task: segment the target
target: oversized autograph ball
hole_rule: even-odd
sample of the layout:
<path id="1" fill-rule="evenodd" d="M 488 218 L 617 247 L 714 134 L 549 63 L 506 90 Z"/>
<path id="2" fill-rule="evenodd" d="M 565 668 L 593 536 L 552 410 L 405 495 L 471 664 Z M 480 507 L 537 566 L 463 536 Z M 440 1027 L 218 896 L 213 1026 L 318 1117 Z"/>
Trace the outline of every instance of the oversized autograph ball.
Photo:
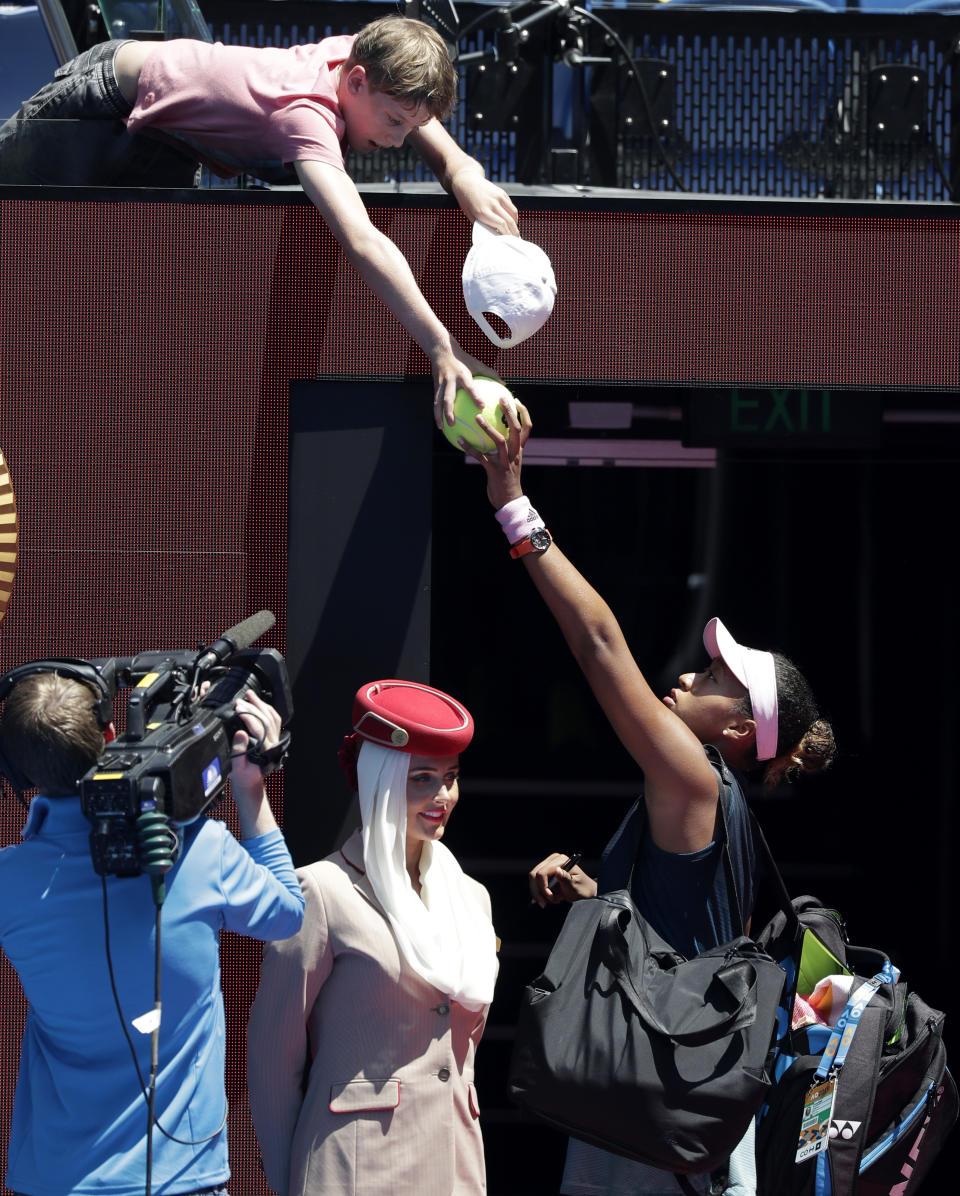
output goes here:
<path id="1" fill-rule="evenodd" d="M 475 422 L 478 415 L 482 415 L 490 426 L 506 437 L 510 431 L 500 404 L 504 398 L 516 412 L 516 400 L 509 390 L 500 382 L 490 378 L 478 376 L 474 379 L 476 389 L 483 401 L 483 408 L 478 408 L 474 401 L 464 389 L 459 389 L 454 402 L 455 423 L 451 426 L 444 419 L 443 432 L 448 441 L 455 447 L 463 451 L 458 439 L 462 438 L 467 444 L 485 454 L 495 447 L 494 443 Z"/>

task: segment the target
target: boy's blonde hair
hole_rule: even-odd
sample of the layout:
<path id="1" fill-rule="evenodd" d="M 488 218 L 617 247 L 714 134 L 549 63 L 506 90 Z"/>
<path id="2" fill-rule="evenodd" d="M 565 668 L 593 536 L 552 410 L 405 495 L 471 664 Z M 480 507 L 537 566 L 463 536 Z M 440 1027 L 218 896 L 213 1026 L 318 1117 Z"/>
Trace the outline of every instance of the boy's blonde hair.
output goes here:
<path id="1" fill-rule="evenodd" d="M 343 69 L 346 73 L 355 65 L 363 65 L 373 87 L 412 108 L 423 105 L 432 116 L 443 119 L 448 116 L 456 100 L 457 79 L 446 44 L 436 31 L 421 21 L 392 14 L 369 23 L 359 31 Z"/>

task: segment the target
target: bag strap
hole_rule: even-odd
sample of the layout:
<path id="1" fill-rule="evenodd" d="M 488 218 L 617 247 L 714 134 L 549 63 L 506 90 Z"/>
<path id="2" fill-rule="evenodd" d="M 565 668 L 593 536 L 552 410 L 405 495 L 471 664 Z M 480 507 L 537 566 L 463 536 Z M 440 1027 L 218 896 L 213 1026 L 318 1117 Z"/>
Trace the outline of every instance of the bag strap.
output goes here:
<path id="1" fill-rule="evenodd" d="M 728 894 L 735 906 L 740 935 L 746 935 L 746 926 L 739 893 L 734 874 L 730 846 L 726 807 L 732 790 L 725 764 L 718 752 L 720 771 L 720 791 L 717 804 L 717 817 L 715 823 L 715 838 L 718 825 L 722 830 L 722 851 L 724 862 Z"/>
<path id="2" fill-rule="evenodd" d="M 748 812 L 754 844 L 762 861 L 764 876 L 768 877 L 774 890 L 778 907 L 784 914 L 792 931 L 796 933 L 800 928 L 799 918 L 793 906 L 791 897 L 767 842 L 761 826 L 752 809 L 748 808 Z"/>
<path id="3" fill-rule="evenodd" d="M 621 990 L 647 1026 L 674 1042 L 693 1046 L 713 1040 L 717 1034 L 735 1029 L 739 1023 L 748 1024 L 755 1020 L 757 1005 L 757 972 L 748 960 L 718 968 L 713 978 L 724 986 L 736 1004 L 732 1011 L 695 1030 L 677 1033 L 664 1024 L 641 987 L 637 987 L 630 968 L 628 947 L 621 923 L 623 917 L 633 917 L 632 910 L 607 902 L 601 913 L 597 929 L 597 936 L 604 950 L 604 960 L 620 984 Z M 643 919 L 637 923 L 642 933 Z"/>

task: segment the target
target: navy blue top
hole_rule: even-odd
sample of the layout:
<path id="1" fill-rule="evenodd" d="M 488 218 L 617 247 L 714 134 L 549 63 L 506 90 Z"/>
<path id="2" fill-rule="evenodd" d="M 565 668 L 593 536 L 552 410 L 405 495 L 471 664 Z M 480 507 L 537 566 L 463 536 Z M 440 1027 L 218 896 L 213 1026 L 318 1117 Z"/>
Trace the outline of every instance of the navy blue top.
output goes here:
<path id="1" fill-rule="evenodd" d="M 597 891 L 603 893 L 630 887 L 633 900 L 650 925 L 676 950 L 688 958 L 745 933 L 738 917 L 737 896 L 744 924 L 749 920 L 754 905 L 757 867 L 748 811 L 739 777 L 727 768 L 715 747 L 704 747 L 718 778 L 720 799 L 725 802 L 732 869 L 737 894 L 729 894 L 722 842 L 722 826 L 718 820 L 719 836 L 709 846 L 691 853 L 670 853 L 657 846 L 646 830 L 646 812 L 643 796 L 634 804 L 603 852 Z"/>

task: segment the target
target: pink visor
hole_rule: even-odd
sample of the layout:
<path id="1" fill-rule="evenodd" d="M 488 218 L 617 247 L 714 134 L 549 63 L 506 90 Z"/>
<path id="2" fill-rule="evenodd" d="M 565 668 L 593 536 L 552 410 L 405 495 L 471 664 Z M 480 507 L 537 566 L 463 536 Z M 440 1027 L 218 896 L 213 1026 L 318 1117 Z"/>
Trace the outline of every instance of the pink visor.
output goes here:
<path id="1" fill-rule="evenodd" d="M 714 616 L 706 625 L 703 635 L 703 643 L 711 659 L 719 657 L 748 692 L 757 726 L 756 745 L 758 761 L 773 759 L 777 753 L 778 725 L 778 706 L 774 660 L 771 653 L 748 648 L 738 644 L 720 620 Z"/>

